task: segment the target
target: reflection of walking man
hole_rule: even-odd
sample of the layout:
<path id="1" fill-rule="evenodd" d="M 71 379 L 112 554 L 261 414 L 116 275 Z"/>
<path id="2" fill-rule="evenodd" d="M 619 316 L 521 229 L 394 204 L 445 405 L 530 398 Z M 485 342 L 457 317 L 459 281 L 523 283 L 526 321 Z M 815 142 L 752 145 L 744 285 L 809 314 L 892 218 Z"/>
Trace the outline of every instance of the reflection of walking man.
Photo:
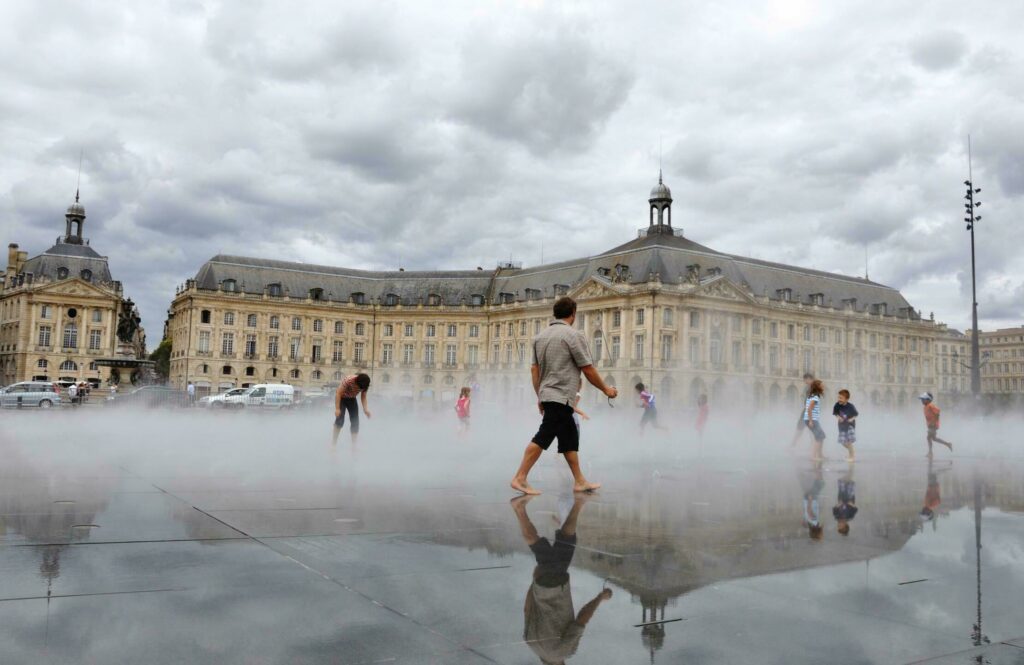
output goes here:
<path id="1" fill-rule="evenodd" d="M 526 505 L 532 497 L 522 496 L 512 500 L 512 506 L 518 520 L 522 536 L 534 554 L 537 563 L 524 605 L 524 639 L 543 664 L 560 664 L 575 654 L 585 628 L 601 603 L 612 596 L 611 589 L 604 589 L 584 606 L 579 613 L 575 613 L 571 594 L 569 569 L 576 547 L 576 525 L 579 514 L 587 499 L 581 495 L 576 495 L 573 506 L 560 528 L 556 531 L 554 544 L 540 536 L 526 513 Z"/>

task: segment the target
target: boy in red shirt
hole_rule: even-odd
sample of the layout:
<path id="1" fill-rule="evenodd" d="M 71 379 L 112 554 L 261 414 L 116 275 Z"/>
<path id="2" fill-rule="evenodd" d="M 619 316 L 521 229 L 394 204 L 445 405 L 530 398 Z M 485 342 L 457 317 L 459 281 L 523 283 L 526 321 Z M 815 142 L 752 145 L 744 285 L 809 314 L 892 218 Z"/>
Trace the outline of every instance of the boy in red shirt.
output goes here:
<path id="1" fill-rule="evenodd" d="M 932 395 L 929 391 L 918 396 L 922 403 L 927 427 L 928 457 L 932 457 L 932 450 L 933 442 L 937 442 L 946 446 L 951 452 L 953 449 L 953 444 L 940 438 L 936 435 L 940 425 L 940 409 L 934 404 Z"/>

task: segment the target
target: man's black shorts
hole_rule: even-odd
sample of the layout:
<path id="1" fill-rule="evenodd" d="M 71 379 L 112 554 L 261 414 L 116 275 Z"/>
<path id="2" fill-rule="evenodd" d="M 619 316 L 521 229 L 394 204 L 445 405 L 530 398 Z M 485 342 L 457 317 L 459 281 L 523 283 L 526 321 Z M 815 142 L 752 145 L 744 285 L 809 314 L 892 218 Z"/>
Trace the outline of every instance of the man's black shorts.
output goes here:
<path id="1" fill-rule="evenodd" d="M 542 402 L 544 412 L 542 422 L 538 431 L 531 441 L 546 451 L 554 439 L 558 438 L 558 453 L 579 451 L 579 431 L 573 417 L 574 410 L 572 406 L 555 402 Z"/>
<path id="2" fill-rule="evenodd" d="M 537 566 L 535 574 L 536 580 L 541 586 L 550 587 L 557 587 L 569 581 L 568 570 L 574 555 L 576 543 L 576 535 L 568 536 L 560 530 L 556 531 L 554 544 L 542 537 L 529 547 L 535 556 Z"/>

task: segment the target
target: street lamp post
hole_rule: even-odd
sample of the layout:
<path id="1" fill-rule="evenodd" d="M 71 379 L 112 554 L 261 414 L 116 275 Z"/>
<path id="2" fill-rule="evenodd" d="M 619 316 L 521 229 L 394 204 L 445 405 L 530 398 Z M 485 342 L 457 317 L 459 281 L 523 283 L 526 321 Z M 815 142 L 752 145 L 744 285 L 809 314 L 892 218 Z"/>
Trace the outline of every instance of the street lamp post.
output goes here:
<path id="1" fill-rule="evenodd" d="M 970 232 L 971 246 L 972 292 L 972 326 L 971 349 L 971 387 L 972 393 L 976 399 L 980 396 L 981 390 L 980 361 L 978 318 L 978 307 L 976 285 L 975 239 L 974 230 L 975 222 L 982 220 L 981 216 L 975 214 L 977 208 L 981 206 L 981 202 L 974 197 L 981 192 L 981 188 L 974 188 L 971 161 L 970 137 L 968 135 L 969 178 L 963 182 L 966 186 L 965 205 L 965 217 L 966 229 Z"/>

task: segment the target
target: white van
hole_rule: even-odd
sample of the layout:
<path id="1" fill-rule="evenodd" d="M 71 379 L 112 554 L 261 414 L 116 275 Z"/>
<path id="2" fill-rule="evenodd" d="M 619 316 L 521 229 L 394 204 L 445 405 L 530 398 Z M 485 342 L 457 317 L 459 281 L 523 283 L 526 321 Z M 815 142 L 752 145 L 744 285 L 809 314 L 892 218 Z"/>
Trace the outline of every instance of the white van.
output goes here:
<path id="1" fill-rule="evenodd" d="M 265 407 L 270 408 L 287 408 L 293 406 L 295 391 L 293 386 L 285 384 L 257 384 L 247 389 L 240 394 L 227 396 L 224 400 L 225 406 L 239 408 Z"/>

